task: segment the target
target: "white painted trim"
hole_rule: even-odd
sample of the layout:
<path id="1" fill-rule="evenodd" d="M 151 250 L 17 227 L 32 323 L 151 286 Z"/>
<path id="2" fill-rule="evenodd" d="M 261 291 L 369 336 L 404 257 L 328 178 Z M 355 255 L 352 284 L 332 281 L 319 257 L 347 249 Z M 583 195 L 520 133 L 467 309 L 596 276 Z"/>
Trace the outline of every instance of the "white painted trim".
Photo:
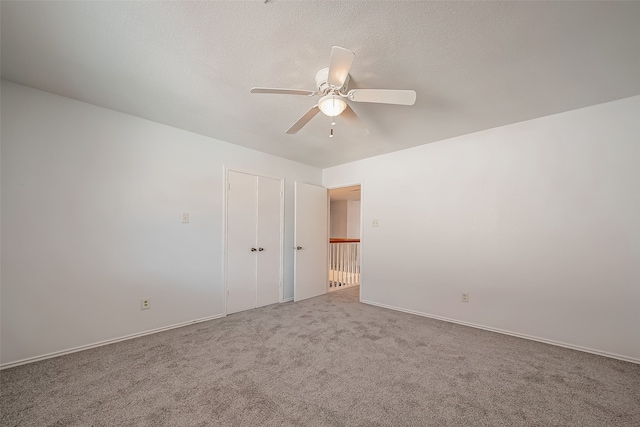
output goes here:
<path id="1" fill-rule="evenodd" d="M 287 298 L 282 300 L 281 302 L 291 302 L 295 299 L 293 297 L 289 297 Z"/>
<path id="2" fill-rule="evenodd" d="M 186 326 L 225 317 L 224 313 L 219 315 L 210 316 L 194 320 L 154 329 L 117 338 L 102 341 L 65 350 L 54 352 L 39 356 L 32 357 L 0 365 L 0 370 L 6 369 L 51 358 L 57 357 L 65 355 L 111 344 L 161 332 Z"/>
<path id="3" fill-rule="evenodd" d="M 339 188 L 349 187 L 354 186 L 360 186 L 360 232 L 360 249 L 360 257 L 359 294 L 359 302 L 365 302 L 362 300 L 363 280 L 363 248 L 365 224 L 364 219 L 364 179 L 359 180 L 361 181 L 350 184 L 343 184 L 327 187 L 325 187 L 329 190 Z M 330 211 L 328 214 L 329 223 L 328 228 L 329 236 L 331 231 L 330 226 Z M 330 199 L 329 201 L 329 205 L 328 209 L 330 209 Z M 327 263 L 329 266 L 329 258 Z"/>
<path id="4" fill-rule="evenodd" d="M 329 250 L 331 245 L 330 240 L 331 242 L 331 197 L 329 194 L 329 189 L 325 187 L 327 194 L 327 222 L 325 226 L 327 229 L 327 246 L 324 252 L 325 254 L 325 258 L 324 265 L 326 266 L 325 271 L 326 271 L 325 276 L 324 285 L 325 283 L 325 289 L 324 293 L 327 294 L 329 293 L 329 271 L 331 267 L 329 263 Z"/>
<path id="5" fill-rule="evenodd" d="M 228 171 L 232 171 L 248 175 L 259 176 L 266 178 L 277 180 L 284 180 L 283 176 L 278 176 L 270 175 L 246 169 L 239 168 L 235 167 L 228 167 L 224 170 Z"/>
<path id="6" fill-rule="evenodd" d="M 326 187 L 329 190 L 347 187 L 358 186 L 359 186 L 363 183 L 360 181 L 359 182 L 355 182 L 348 184 L 342 184 Z"/>
<path id="7" fill-rule="evenodd" d="M 294 225 L 293 248 L 293 296 L 294 302 L 296 297 L 298 283 L 297 282 L 297 264 L 298 252 L 296 248 L 298 243 L 297 242 L 298 237 L 297 226 L 298 202 L 298 197 L 297 192 L 298 182 L 294 180 L 294 206 L 293 221 Z"/>
<path id="8" fill-rule="evenodd" d="M 500 329 L 457 320 L 430 314 L 408 309 L 401 308 L 371 301 L 361 300 L 362 303 L 411 314 L 466 326 L 512 336 L 566 348 L 620 360 L 636 364 L 640 364 L 640 359 L 633 358 L 603 351 L 552 340 Z"/>
<path id="9" fill-rule="evenodd" d="M 227 216 L 228 184 L 229 186 L 228 174 L 226 165 L 223 165 L 223 192 L 222 233 L 222 255 L 223 253 L 222 262 L 222 267 L 223 293 L 224 291 L 223 300 L 223 312 L 226 317 L 227 314 L 228 288 L 227 284 L 228 278 L 227 264 L 228 254 L 227 231 Z"/>
<path id="10" fill-rule="evenodd" d="M 364 236 L 365 225 L 364 216 L 364 193 L 365 195 L 364 187 L 365 187 L 363 178 L 360 183 L 361 194 L 360 207 L 360 251 L 359 255 L 360 259 L 359 288 L 359 301 L 362 302 L 363 296 L 363 271 L 364 259 L 363 255 L 364 241 L 365 241 Z"/>
<path id="11" fill-rule="evenodd" d="M 285 229 L 285 193 L 286 189 L 285 184 L 285 177 L 280 178 L 281 185 L 280 210 L 280 272 L 279 285 L 280 289 L 279 300 L 280 302 L 284 302 L 284 262 L 285 255 L 284 251 Z"/>

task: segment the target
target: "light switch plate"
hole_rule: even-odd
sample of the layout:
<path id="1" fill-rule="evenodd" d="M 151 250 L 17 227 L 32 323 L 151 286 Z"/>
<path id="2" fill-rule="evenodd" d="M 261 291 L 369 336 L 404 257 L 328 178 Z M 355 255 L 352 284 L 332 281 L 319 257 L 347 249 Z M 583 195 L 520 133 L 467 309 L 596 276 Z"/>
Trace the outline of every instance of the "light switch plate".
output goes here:
<path id="1" fill-rule="evenodd" d="M 189 223 L 189 213 L 183 213 L 182 216 L 182 223 Z"/>

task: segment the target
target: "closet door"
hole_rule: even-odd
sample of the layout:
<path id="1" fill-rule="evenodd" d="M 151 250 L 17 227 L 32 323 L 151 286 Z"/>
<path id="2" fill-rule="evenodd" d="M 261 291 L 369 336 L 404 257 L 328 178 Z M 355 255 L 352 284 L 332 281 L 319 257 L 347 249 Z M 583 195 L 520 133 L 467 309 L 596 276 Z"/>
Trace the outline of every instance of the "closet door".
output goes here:
<path id="1" fill-rule="evenodd" d="M 256 240 L 257 214 L 257 176 L 230 171 L 228 173 L 227 212 L 227 314 L 238 312 L 256 307 L 256 259 L 258 255 Z"/>
<path id="2" fill-rule="evenodd" d="M 281 247 L 281 222 L 280 218 L 281 206 L 281 181 L 274 179 L 258 176 L 258 194 L 257 241 L 259 251 L 257 257 L 257 307 L 263 306 L 279 302 L 280 289 Z"/>

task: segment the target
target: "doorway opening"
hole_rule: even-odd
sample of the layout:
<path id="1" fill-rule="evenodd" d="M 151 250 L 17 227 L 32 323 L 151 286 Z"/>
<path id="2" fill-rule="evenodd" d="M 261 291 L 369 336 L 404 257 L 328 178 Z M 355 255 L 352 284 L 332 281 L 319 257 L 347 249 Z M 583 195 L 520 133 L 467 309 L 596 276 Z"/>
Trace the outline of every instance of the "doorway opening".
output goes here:
<path id="1" fill-rule="evenodd" d="M 329 189 L 329 197 L 330 203 L 329 207 L 330 237 L 329 248 L 329 292 L 335 291 L 360 285 L 360 265 L 361 201 L 361 185 Z"/>

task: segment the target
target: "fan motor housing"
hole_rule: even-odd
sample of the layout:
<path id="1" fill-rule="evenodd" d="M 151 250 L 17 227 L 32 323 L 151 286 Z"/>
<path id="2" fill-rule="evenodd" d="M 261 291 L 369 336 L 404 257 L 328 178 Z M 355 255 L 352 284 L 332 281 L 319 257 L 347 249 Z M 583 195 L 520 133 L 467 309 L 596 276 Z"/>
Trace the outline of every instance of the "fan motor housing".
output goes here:
<path id="1" fill-rule="evenodd" d="M 335 90 L 343 94 L 345 94 L 348 90 L 348 86 L 350 79 L 350 75 L 347 75 L 343 86 L 339 88 L 331 86 L 328 82 L 328 75 L 329 67 L 321 69 L 317 72 L 315 76 L 316 86 L 318 88 L 318 92 L 322 94 L 326 94 L 332 90 Z"/>

